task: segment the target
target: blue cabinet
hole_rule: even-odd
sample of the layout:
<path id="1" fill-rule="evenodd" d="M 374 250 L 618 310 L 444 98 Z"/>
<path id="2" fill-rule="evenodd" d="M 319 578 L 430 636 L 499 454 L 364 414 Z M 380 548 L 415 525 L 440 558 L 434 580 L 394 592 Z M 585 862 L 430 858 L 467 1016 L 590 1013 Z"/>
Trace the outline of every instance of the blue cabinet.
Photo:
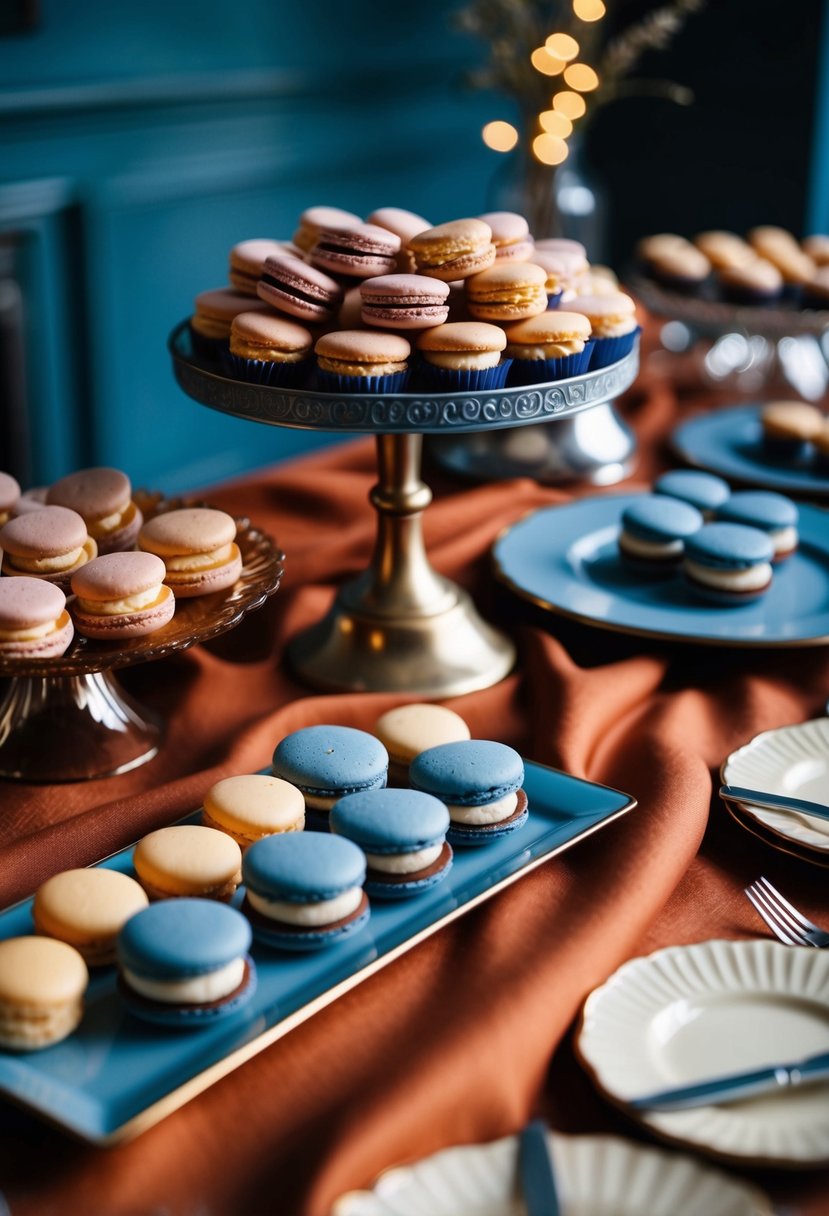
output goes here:
<path id="1" fill-rule="evenodd" d="M 337 437 L 257 427 L 207 411 L 182 395 L 173 380 L 165 343 L 170 328 L 189 312 L 196 292 L 226 283 L 228 249 L 238 240 L 257 236 L 290 237 L 301 209 L 325 201 L 363 214 L 380 205 L 406 206 L 437 221 L 483 210 L 494 158 L 479 141 L 480 126 L 493 115 L 491 101 L 461 91 L 460 74 L 479 48 L 451 31 L 450 12 L 442 2 L 400 7 L 371 3 L 299 5 L 250 0 L 111 5 L 99 0 L 41 0 L 39 25 L 30 33 L 0 38 L 0 314 L 6 398 L 0 402 L 0 467 L 14 468 L 28 485 L 46 482 L 83 463 L 111 463 L 128 469 L 136 483 L 173 491 L 203 485 Z"/>

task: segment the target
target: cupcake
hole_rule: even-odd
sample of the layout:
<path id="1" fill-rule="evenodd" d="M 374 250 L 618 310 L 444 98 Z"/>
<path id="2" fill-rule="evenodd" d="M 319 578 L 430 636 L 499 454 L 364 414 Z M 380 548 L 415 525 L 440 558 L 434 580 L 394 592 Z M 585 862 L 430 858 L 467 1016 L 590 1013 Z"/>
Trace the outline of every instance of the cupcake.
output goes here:
<path id="1" fill-rule="evenodd" d="M 400 335 L 388 331 L 362 330 L 341 330 L 328 333 L 319 338 L 315 348 L 318 370 L 318 384 L 323 391 L 353 393 L 392 393 L 404 391 L 408 373 L 408 361 L 411 349 L 409 342 Z"/>
<path id="2" fill-rule="evenodd" d="M 264 316 L 255 312 L 243 312 L 233 319 L 231 328 L 230 343 L 231 366 L 235 378 L 262 384 L 296 386 L 306 377 L 311 367 L 310 358 L 313 342 L 312 334 L 300 324 L 272 315 Z"/>
<path id="3" fill-rule="evenodd" d="M 578 296 L 571 304 L 572 311 L 584 314 L 590 322 L 594 342 L 590 365 L 591 370 L 599 369 L 618 361 L 630 353 L 639 330 L 633 299 L 621 291 L 616 293 L 597 296 Z"/>
<path id="4" fill-rule="evenodd" d="M 419 375 L 426 385 L 439 392 L 489 390 L 504 387 L 510 363 L 501 357 L 508 342 L 504 330 L 497 326 L 483 322 L 450 322 L 423 332 L 418 339 L 417 346 L 421 356 Z"/>
<path id="5" fill-rule="evenodd" d="M 581 374 L 587 370 L 592 350 L 590 321 L 582 313 L 559 310 L 549 310 L 539 315 L 506 327 L 507 357 L 513 361 L 508 378 L 512 385 L 539 383 L 562 379 Z"/>

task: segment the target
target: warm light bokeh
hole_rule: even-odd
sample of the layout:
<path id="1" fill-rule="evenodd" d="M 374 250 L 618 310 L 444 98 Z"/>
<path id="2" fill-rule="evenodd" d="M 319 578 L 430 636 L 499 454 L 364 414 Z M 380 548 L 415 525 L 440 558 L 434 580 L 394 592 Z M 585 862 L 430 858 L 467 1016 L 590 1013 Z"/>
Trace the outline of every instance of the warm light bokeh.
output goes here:
<path id="1" fill-rule="evenodd" d="M 488 123 L 482 128 L 482 137 L 485 144 L 493 150 L 500 152 L 507 152 L 513 149 L 518 142 L 519 134 L 516 128 L 511 124 L 502 120 L 496 120 Z"/>
<path id="2" fill-rule="evenodd" d="M 589 65 L 581 63 L 575 63 L 567 66 L 563 76 L 569 86 L 579 92 L 587 92 L 597 89 L 599 82 L 598 74 Z"/>
<path id="3" fill-rule="evenodd" d="M 576 120 L 584 115 L 586 111 L 586 101 L 576 92 L 562 91 L 555 94 L 552 100 L 553 109 L 572 120 Z"/>
<path id="4" fill-rule="evenodd" d="M 550 165 L 557 165 L 561 163 L 568 157 L 569 149 L 564 139 L 545 133 L 535 137 L 532 147 L 534 155 L 540 162 Z"/>
<path id="5" fill-rule="evenodd" d="M 551 55 L 545 46 L 538 46 L 530 56 L 530 61 L 537 72 L 541 72 L 546 76 L 560 76 L 567 66 L 567 62 L 556 55 Z"/>
<path id="6" fill-rule="evenodd" d="M 575 38 L 565 33 L 554 33 L 546 39 L 546 48 L 550 54 L 560 59 L 567 61 L 575 59 L 579 52 L 579 45 Z"/>
<path id="7" fill-rule="evenodd" d="M 544 131 L 551 135 L 566 139 L 572 132 L 574 123 L 563 113 L 556 110 L 548 110 L 539 114 L 539 122 Z"/>
<path id="8" fill-rule="evenodd" d="M 602 0 L 573 0 L 573 12 L 580 19 L 586 22 L 592 22 L 600 19 L 606 14 L 606 7 Z"/>

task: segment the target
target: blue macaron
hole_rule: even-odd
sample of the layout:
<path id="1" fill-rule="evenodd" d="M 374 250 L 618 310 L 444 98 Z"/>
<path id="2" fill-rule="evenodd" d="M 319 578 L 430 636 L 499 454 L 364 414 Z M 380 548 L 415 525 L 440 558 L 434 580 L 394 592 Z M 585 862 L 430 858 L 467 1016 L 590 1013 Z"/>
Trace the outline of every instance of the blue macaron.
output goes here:
<path id="1" fill-rule="evenodd" d="M 307 826 L 325 828 L 330 809 L 335 801 L 346 794 L 384 787 L 387 781 L 389 757 L 384 745 L 371 734 L 357 729 L 335 725 L 318 725 L 301 729 L 283 738 L 276 748 L 273 758 L 273 774 L 298 787 L 305 797 L 308 814 Z"/>
<path id="2" fill-rule="evenodd" d="M 191 1027 L 208 1025 L 239 1010 L 256 990 L 256 968 L 248 953 L 252 932 L 246 919 L 232 907 L 214 900 L 195 898 L 179 898 L 155 902 L 129 919 L 121 930 L 117 945 L 120 993 L 131 1012 L 148 1021 L 171 1026 Z"/>
<path id="3" fill-rule="evenodd" d="M 440 745 L 418 755 L 410 767 L 410 783 L 414 788 L 433 795 L 448 805 L 451 824 L 447 837 L 453 845 L 480 845 L 501 837 L 523 826 L 528 817 L 527 798 L 523 790 L 524 766 L 520 755 L 511 747 L 495 741 L 474 739 Z"/>
<path id="4" fill-rule="evenodd" d="M 745 525 L 759 529 L 768 535 L 774 547 L 773 562 L 780 562 L 793 553 L 798 545 L 797 529 L 799 514 L 795 503 L 784 495 L 769 491 L 742 491 L 733 494 L 717 511 L 716 516 L 719 521 Z"/>
<path id="5" fill-rule="evenodd" d="M 368 901 L 362 887 L 366 874 L 366 856 L 355 843 L 341 836 L 297 832 L 266 837 L 250 845 L 243 858 L 243 879 L 246 889 L 244 910 L 251 922 L 256 939 L 268 945 L 294 951 L 312 950 L 335 944 L 359 930 L 369 919 Z"/>
<path id="6" fill-rule="evenodd" d="M 679 469 L 667 472 L 657 479 L 653 488 L 655 494 L 680 500 L 692 506 L 708 517 L 727 501 L 731 493 L 729 484 L 722 478 L 703 471 Z"/>
<path id="7" fill-rule="evenodd" d="M 621 557 L 634 568 L 645 571 L 672 571 L 682 562 L 684 542 L 703 526 L 704 520 L 699 510 L 687 503 L 662 495 L 649 495 L 635 500 L 623 509 L 618 542 Z"/>
<path id="8" fill-rule="evenodd" d="M 685 575 L 689 585 L 702 598 L 721 605 L 734 605 L 752 602 L 762 596 L 771 584 L 773 545 L 767 534 L 755 528 L 737 524 L 717 522 L 706 525 L 685 544 Z"/>
<path id="9" fill-rule="evenodd" d="M 431 888 L 445 878 L 452 864 L 452 849 L 445 839 L 451 820 L 445 804 L 433 795 L 412 789 L 383 789 L 348 795 L 335 803 L 330 815 L 331 831 L 352 840 L 365 851 L 368 867 L 365 888 L 370 896 L 391 899 L 404 898 Z"/>

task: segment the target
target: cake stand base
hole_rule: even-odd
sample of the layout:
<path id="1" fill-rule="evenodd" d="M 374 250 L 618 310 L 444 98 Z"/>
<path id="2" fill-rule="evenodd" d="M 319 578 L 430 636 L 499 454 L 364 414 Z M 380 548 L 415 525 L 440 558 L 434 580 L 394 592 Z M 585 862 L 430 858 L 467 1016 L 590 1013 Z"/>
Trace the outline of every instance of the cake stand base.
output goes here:
<path id="1" fill-rule="evenodd" d="M 129 697 L 109 670 L 81 675 L 55 676 L 22 676 L 11 679 L 0 701 L 0 777 L 35 783 L 70 782 L 115 775 L 139 766 L 157 755 L 163 734 L 160 719 Z"/>
<path id="2" fill-rule="evenodd" d="M 542 484 L 578 482 L 601 486 L 614 485 L 629 475 L 635 464 L 636 443 L 632 431 L 616 413 L 613 402 L 609 401 L 573 414 L 521 428 L 435 437 L 429 436 L 429 457 L 440 467 L 456 475 L 482 481 L 529 477 Z"/>

